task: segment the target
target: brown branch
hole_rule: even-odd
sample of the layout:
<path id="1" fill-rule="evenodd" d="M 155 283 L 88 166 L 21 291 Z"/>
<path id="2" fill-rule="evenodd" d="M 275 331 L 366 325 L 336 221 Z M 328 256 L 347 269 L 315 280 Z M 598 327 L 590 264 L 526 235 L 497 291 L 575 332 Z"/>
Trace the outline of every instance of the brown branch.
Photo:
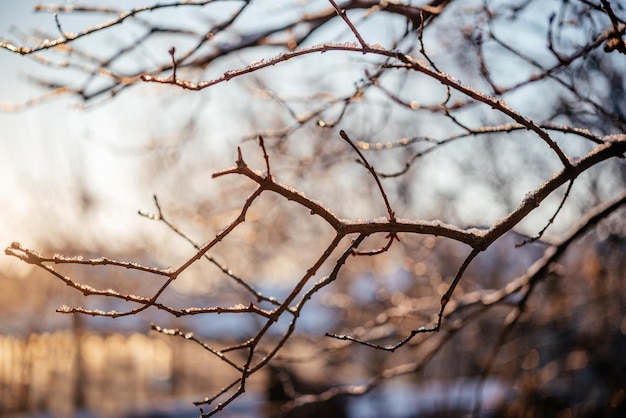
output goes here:
<path id="1" fill-rule="evenodd" d="M 243 279 L 234 273 L 231 269 L 214 258 L 214 256 L 207 252 L 206 252 L 201 256 L 215 266 L 224 274 L 233 280 L 254 296 L 258 302 L 265 301 L 278 306 L 280 304 L 275 298 L 262 295 Z M 199 244 L 192 240 L 189 236 L 184 233 L 167 219 L 166 219 L 162 210 L 156 194 L 153 197 L 157 210 L 157 214 L 151 214 L 141 211 L 138 212 L 139 215 L 150 219 L 159 221 L 164 223 L 169 229 L 182 238 L 200 252 L 201 248 Z"/>
<path id="2" fill-rule="evenodd" d="M 194 342 L 221 360 L 228 364 L 236 370 L 242 373 L 243 369 L 241 367 L 224 355 L 224 352 L 219 350 L 214 349 L 203 342 L 196 337 L 193 333 L 189 332 L 184 332 L 178 329 L 171 329 L 163 328 L 154 324 L 151 324 L 151 329 L 157 332 L 161 333 L 165 335 L 177 336 Z"/>
<path id="3" fill-rule="evenodd" d="M 85 259 L 80 256 L 70 257 L 56 254 L 51 257 L 47 257 L 32 250 L 24 248 L 19 242 L 14 242 L 5 250 L 5 254 L 14 256 L 29 264 L 36 265 L 40 265 L 44 263 L 61 264 L 68 264 L 98 266 L 104 266 L 108 265 L 112 266 L 121 267 L 131 270 L 136 270 L 163 276 L 169 276 L 172 271 L 170 268 L 163 269 L 155 267 L 148 267 L 135 262 L 113 260 L 106 257 L 101 257 L 94 259 Z"/>
<path id="4" fill-rule="evenodd" d="M 266 170 L 267 177 L 271 179 L 271 172 L 269 160 L 269 157 L 266 150 L 263 137 L 260 134 L 258 137 L 258 142 L 260 147 L 261 147 L 264 159 L 265 160 Z"/>
<path id="5" fill-rule="evenodd" d="M 571 168 L 565 168 L 558 173 L 554 174 L 552 178 L 535 190 L 528 193 L 518 207 L 512 213 L 494 222 L 490 229 L 485 233 L 481 245 L 485 248 L 487 247 L 506 232 L 510 230 L 522 220 L 542 202 L 546 198 L 552 194 L 555 190 L 567 182 L 572 181 L 581 173 L 595 165 L 610 158 L 622 156 L 626 151 L 626 137 L 620 137 L 614 142 L 608 142 L 598 146 L 592 151 L 572 164 Z"/>
<path id="6" fill-rule="evenodd" d="M 396 219 L 395 218 L 395 214 L 391 207 L 388 199 L 383 187 L 377 174 L 373 167 L 369 164 L 367 160 L 356 145 L 354 144 L 348 136 L 344 130 L 340 130 L 340 135 L 352 148 L 356 152 L 365 168 L 368 170 L 374 179 L 385 204 L 389 218 L 390 223 L 394 223 Z"/>
<path id="7" fill-rule="evenodd" d="M 377 249 L 366 251 L 362 251 L 354 250 L 352 254 L 356 256 L 373 256 L 381 254 L 388 251 L 391 247 L 394 241 L 400 241 L 397 235 L 391 233 L 386 236 L 387 242 L 383 247 Z"/>
<path id="8" fill-rule="evenodd" d="M 465 294 L 459 304 L 459 308 L 472 306 L 479 304 L 486 306 L 494 305 L 503 301 L 512 295 L 522 290 L 528 286 L 530 282 L 539 280 L 545 277 L 549 270 L 549 267 L 558 261 L 563 255 L 569 247 L 574 242 L 585 234 L 600 221 L 621 207 L 626 204 L 626 191 L 622 191 L 618 196 L 611 200 L 599 205 L 591 210 L 575 225 L 571 228 L 567 234 L 556 240 L 549 247 L 545 249 L 543 256 L 537 260 L 527 269 L 526 273 L 509 282 L 505 287 L 496 291 L 485 294 L 481 291 Z"/>
<path id="9" fill-rule="evenodd" d="M 592 209 L 565 236 L 545 250 L 543 257 L 535 262 L 528 270 L 526 274 L 515 280 L 499 291 L 480 298 L 480 302 L 485 306 L 492 305 L 505 299 L 515 293 L 524 292 L 508 316 L 503 328 L 500 332 L 496 341 L 489 354 L 482 370 L 480 382 L 477 388 L 477 393 L 491 373 L 500 350 L 519 321 L 525 310 L 526 305 L 539 281 L 546 279 L 550 271 L 550 267 L 559 261 L 571 244 L 596 225 L 601 220 L 611 214 L 626 203 L 626 190 L 619 195 L 619 196 Z M 478 416 L 481 408 L 481 403 L 477 402 L 474 408 L 473 416 Z"/>
<path id="10" fill-rule="evenodd" d="M 238 217 L 233 221 L 224 229 L 211 240 L 201 246 L 194 256 L 190 258 L 171 274 L 172 281 L 174 279 L 191 265 L 202 257 L 213 247 L 222 240 L 239 225 L 244 222 L 248 210 L 254 201 L 263 191 L 263 189 L 259 187 L 247 199 Z"/>
<path id="11" fill-rule="evenodd" d="M 170 8 L 185 5 L 203 6 L 215 0 L 204 0 L 206 1 L 192 2 L 185 1 L 166 3 L 161 3 L 148 6 L 134 8 L 128 11 L 121 12 L 116 18 L 100 24 L 89 27 L 78 33 L 69 34 L 62 32 L 62 37 L 53 40 L 45 39 L 40 44 L 33 48 L 29 47 L 17 46 L 9 42 L 0 41 L 0 48 L 6 49 L 21 55 L 27 55 L 59 46 L 97 32 L 122 23 L 126 20 L 134 17 L 138 14 L 164 8 Z M 57 8 L 57 12 L 90 11 L 80 7 L 76 8 L 73 5 Z M 34 8 L 36 11 L 53 10 L 49 7 Z M 114 9 L 102 9 L 103 12 L 112 13 Z"/>
<path id="12" fill-rule="evenodd" d="M 279 340 L 270 351 L 266 352 L 262 360 L 257 363 L 257 365 L 250 369 L 250 373 L 254 373 L 269 363 L 270 360 L 275 357 L 291 336 L 295 331 L 296 327 L 296 323 L 302 309 L 307 301 L 322 288 L 336 280 L 341 269 L 348 258 L 368 235 L 362 234 L 353 240 L 336 262 L 332 272 L 330 274 L 319 281 L 308 290 L 294 308 L 287 310 L 287 308 L 295 299 L 321 266 L 330 256 L 337 247 L 341 241 L 341 237 L 337 236 L 320 257 L 314 265 L 297 284 L 281 308 L 277 309 L 275 313 L 278 315 L 285 311 L 290 312 L 293 316 L 288 328 Z M 258 338 L 268 330 L 271 325 L 269 321 L 264 328 L 258 333 L 256 338 Z"/>
<path id="13" fill-rule="evenodd" d="M 538 240 L 541 238 L 550 225 L 552 225 L 557 216 L 563 207 L 566 201 L 569 196 L 569 194 L 575 180 L 571 180 L 569 183 L 567 188 L 562 198 L 560 203 L 552 217 L 548 221 L 546 224 L 534 237 L 526 239 L 522 242 L 516 245 L 516 248 Z"/>
<path id="14" fill-rule="evenodd" d="M 177 78 L 176 73 L 177 68 L 177 64 L 175 56 L 175 47 L 171 47 L 168 52 L 171 57 L 172 63 L 172 80 L 175 82 Z"/>
<path id="15" fill-rule="evenodd" d="M 368 46 L 354 25 L 347 16 L 344 10 L 340 9 L 338 5 L 336 4 L 334 0 L 328 0 L 341 18 L 346 23 L 361 45 L 364 49 Z"/>
<path id="16" fill-rule="evenodd" d="M 189 81 L 168 79 L 146 75 L 141 76 L 143 81 L 164 84 L 173 84 L 188 90 L 201 90 L 276 64 L 287 61 L 299 56 L 332 51 L 357 52 L 365 54 L 379 55 L 394 58 L 405 64 L 405 68 L 414 70 L 425 74 L 438 81 L 443 85 L 457 91 L 475 100 L 483 103 L 508 116 L 529 130 L 534 132 L 556 153 L 564 167 L 571 168 L 571 162 L 561 149 L 539 125 L 514 110 L 503 100 L 488 96 L 467 85 L 463 85 L 450 75 L 429 68 L 424 64 L 410 56 L 399 51 L 390 51 L 378 46 L 363 47 L 353 43 L 336 44 L 328 43 L 281 53 L 269 59 L 258 61 L 242 69 L 226 71 L 222 76 L 212 80 L 195 83 Z"/>

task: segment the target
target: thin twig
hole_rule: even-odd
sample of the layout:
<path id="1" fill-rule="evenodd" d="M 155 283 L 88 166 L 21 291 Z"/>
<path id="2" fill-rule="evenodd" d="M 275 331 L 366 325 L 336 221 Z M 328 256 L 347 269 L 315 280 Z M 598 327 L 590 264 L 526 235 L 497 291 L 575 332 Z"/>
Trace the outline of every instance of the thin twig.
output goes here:
<path id="1" fill-rule="evenodd" d="M 265 161 L 267 177 L 271 179 L 271 171 L 270 167 L 269 158 L 265 145 L 263 137 L 260 134 L 258 137 L 259 146 L 261 147 L 263 155 Z"/>
<path id="2" fill-rule="evenodd" d="M 390 222 L 393 223 L 396 221 L 395 214 L 390 205 L 389 201 L 375 169 L 371 166 L 360 150 L 352 141 L 344 130 L 340 130 L 340 135 L 351 147 L 357 154 L 361 160 L 361 162 L 364 166 L 371 174 L 375 181 L 385 204 L 389 217 Z"/>
<path id="3" fill-rule="evenodd" d="M 177 68 L 177 64 L 175 56 L 175 47 L 172 46 L 169 50 L 168 52 L 171 58 L 172 64 L 172 81 L 176 82 L 177 78 L 176 73 Z"/>
<path id="4" fill-rule="evenodd" d="M 359 42 L 362 47 L 365 48 L 368 46 L 354 25 L 347 16 L 344 10 L 340 9 L 334 0 L 329 0 L 329 1 L 337 13 L 348 26 Z"/>
<path id="5" fill-rule="evenodd" d="M 569 183 L 567 188 L 564 194 L 558 207 L 552 217 L 548 221 L 546 225 L 533 237 L 526 239 L 520 243 L 516 244 L 516 247 L 520 247 L 529 243 L 535 242 L 541 238 L 550 225 L 552 225 L 554 221 L 564 205 L 568 197 L 574 182 L 573 178 Z"/>

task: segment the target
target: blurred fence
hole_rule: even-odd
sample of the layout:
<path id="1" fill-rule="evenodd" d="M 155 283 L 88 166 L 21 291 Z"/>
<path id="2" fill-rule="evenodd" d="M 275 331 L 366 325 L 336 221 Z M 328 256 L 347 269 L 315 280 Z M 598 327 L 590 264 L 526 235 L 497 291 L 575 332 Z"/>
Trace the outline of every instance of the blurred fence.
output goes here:
<path id="1" fill-rule="evenodd" d="M 205 351 L 181 341 L 157 335 L 147 335 L 136 333 L 125 335 L 119 334 L 101 335 L 79 331 L 63 331 L 54 333 L 34 334 L 27 337 L 0 336 L 0 415 L 44 412 L 59 416 L 68 416 L 77 410 L 97 410 L 104 416 L 119 416 L 131 409 L 141 408 L 157 398 L 161 402 L 167 399 L 204 395 L 215 388 L 211 385 L 213 373 L 229 373 L 219 362 L 211 362 Z"/>

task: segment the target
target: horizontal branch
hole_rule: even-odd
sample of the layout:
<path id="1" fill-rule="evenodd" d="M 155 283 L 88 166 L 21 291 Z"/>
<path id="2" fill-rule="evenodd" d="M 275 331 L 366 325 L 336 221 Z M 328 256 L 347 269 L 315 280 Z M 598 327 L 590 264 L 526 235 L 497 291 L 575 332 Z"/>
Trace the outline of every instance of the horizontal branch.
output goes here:
<path id="1" fill-rule="evenodd" d="M 18 46 L 12 43 L 4 41 L 0 41 L 0 48 L 5 49 L 20 55 L 27 55 L 66 44 L 75 40 L 122 23 L 126 20 L 144 12 L 154 11 L 158 9 L 193 5 L 198 6 L 203 6 L 216 0 L 194 1 L 181 1 L 166 3 L 159 3 L 149 6 L 139 7 L 126 11 L 122 12 L 115 18 L 97 25 L 92 26 L 77 33 L 63 33 L 63 36 L 55 39 L 43 39 L 38 46 L 30 47 Z M 50 11 L 67 13 L 71 13 L 75 11 L 86 11 L 106 13 L 114 13 L 113 9 L 99 9 L 86 10 L 87 8 L 79 6 L 59 6 L 57 9 L 52 6 L 40 6 L 35 8 L 35 11 Z"/>
<path id="2" fill-rule="evenodd" d="M 462 84 L 454 77 L 442 72 L 430 68 L 420 61 L 398 50 L 389 50 L 380 45 L 361 45 L 351 42 L 346 43 L 326 43 L 304 48 L 283 52 L 273 57 L 255 62 L 241 69 L 225 71 L 222 76 L 211 80 L 195 83 L 190 81 L 176 79 L 172 77 L 164 78 L 146 74 L 141 76 L 142 81 L 176 85 L 189 90 L 201 90 L 230 80 L 292 59 L 296 57 L 318 53 L 324 53 L 332 51 L 355 52 L 363 54 L 378 55 L 396 59 L 403 63 L 406 69 L 411 69 L 425 74 L 445 85 L 508 116 L 526 128 L 537 134 L 557 155 L 564 167 L 570 167 L 571 163 L 569 159 L 556 143 L 551 139 L 548 133 L 532 120 L 525 117 L 510 107 L 504 100 L 487 95 L 467 85 Z"/>
<path id="3" fill-rule="evenodd" d="M 104 266 L 108 265 L 146 272 L 162 276 L 168 276 L 174 271 L 170 268 L 161 269 L 161 268 L 145 266 L 135 262 L 121 261 L 110 259 L 106 257 L 101 257 L 94 259 L 85 259 L 79 256 L 75 257 L 68 257 L 56 254 L 51 257 L 46 257 L 32 250 L 24 248 L 17 242 L 13 242 L 5 251 L 6 255 L 12 255 L 30 264 L 50 263 L 55 264 L 70 264 L 77 265 Z"/>
<path id="4" fill-rule="evenodd" d="M 397 219 L 393 222 L 386 218 L 380 218 L 368 220 L 343 220 L 339 230 L 344 234 L 360 234 L 391 233 L 395 234 L 402 233 L 410 233 L 446 237 L 466 244 L 472 247 L 479 247 L 486 232 L 486 231 L 475 228 L 467 229 L 462 229 L 454 225 L 445 223 L 438 220 L 430 221 L 417 220 Z"/>

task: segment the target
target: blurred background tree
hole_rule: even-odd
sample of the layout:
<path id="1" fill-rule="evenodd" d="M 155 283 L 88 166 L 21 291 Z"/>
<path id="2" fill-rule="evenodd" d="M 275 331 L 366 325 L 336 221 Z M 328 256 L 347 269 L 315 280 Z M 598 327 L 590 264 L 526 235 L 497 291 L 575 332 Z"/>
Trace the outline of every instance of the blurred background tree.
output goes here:
<path id="1" fill-rule="evenodd" d="M 141 2 L 35 5 L 41 27 L 18 23 L 0 43 L 4 60 L 28 72 L 26 99 L 7 84 L 3 176 L 11 180 L 3 194 L 7 240 L 6 254 L 23 262 L 5 265 L 3 316 L 20 318 L 5 325 L 5 334 L 73 327 L 78 336 L 75 375 L 89 368 L 88 340 L 79 330 L 151 330 L 205 351 L 192 364 L 212 371 L 210 388 L 201 383 L 187 391 L 204 416 L 230 413 L 246 392 L 266 390 L 270 405 L 264 415 L 321 416 L 620 416 L 626 407 L 624 263 L 626 180 L 624 3 L 613 1 L 322 1 L 208 1 Z M 73 394 L 75 408 L 97 409 L 102 392 Z M 36 319 L 50 304 L 83 320 Z M 96 378 L 83 372 L 85 389 Z M 122 394 L 108 394 L 123 405 Z"/>

